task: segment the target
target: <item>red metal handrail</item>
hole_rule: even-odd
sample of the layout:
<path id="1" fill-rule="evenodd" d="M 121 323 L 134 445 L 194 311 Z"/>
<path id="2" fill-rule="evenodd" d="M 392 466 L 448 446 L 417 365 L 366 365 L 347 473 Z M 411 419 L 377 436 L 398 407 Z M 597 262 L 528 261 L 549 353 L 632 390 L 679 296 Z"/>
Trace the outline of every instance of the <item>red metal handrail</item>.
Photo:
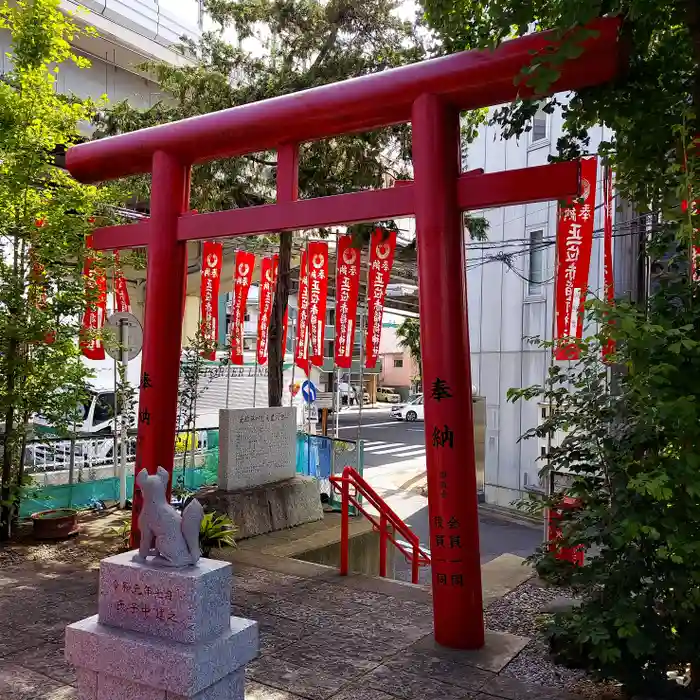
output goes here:
<path id="1" fill-rule="evenodd" d="M 334 475 L 330 477 L 331 486 L 341 494 L 341 552 L 340 575 L 349 575 L 349 508 L 351 504 L 371 522 L 380 535 L 380 551 L 379 572 L 381 577 L 386 577 L 387 573 L 386 548 L 389 540 L 404 556 L 411 563 L 413 583 L 418 583 L 419 566 L 428 566 L 431 562 L 429 555 L 421 548 L 419 539 L 415 534 L 354 468 L 346 465 L 341 476 Z M 357 492 L 379 512 L 379 519 L 367 512 L 357 497 Z M 410 550 L 394 537 L 398 531 L 410 546 Z M 350 494 L 350 485 L 354 486 L 356 494 Z"/>

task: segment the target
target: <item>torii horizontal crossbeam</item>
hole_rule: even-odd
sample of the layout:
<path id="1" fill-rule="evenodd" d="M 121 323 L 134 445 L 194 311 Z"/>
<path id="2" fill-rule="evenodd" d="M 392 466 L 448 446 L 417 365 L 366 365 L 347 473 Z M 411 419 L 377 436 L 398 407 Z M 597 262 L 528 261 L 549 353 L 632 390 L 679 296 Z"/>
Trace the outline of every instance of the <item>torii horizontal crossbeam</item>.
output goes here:
<path id="1" fill-rule="evenodd" d="M 503 44 L 493 51 L 467 51 L 320 87 L 76 146 L 69 149 L 66 160 L 67 168 L 79 181 L 94 182 L 151 171 L 153 156 L 158 151 L 170 153 L 184 165 L 275 149 L 284 144 L 296 144 L 410 121 L 412 105 L 421 94 L 434 94 L 452 108 L 466 110 L 509 102 L 519 97 L 530 97 L 534 92 L 517 79 L 522 69 L 530 65 L 535 54 L 551 50 L 556 39 L 552 32 L 537 32 Z M 619 72 L 623 51 L 617 39 L 620 22 L 614 18 L 605 18 L 588 25 L 595 32 L 582 43 L 582 54 L 557 65 L 560 75 L 548 89 L 550 93 L 578 89 L 611 80 Z"/>
<path id="2" fill-rule="evenodd" d="M 414 216 L 414 184 L 405 182 L 399 187 L 302 200 L 201 214 L 191 213 L 181 216 L 178 221 L 178 240 L 193 240 L 250 235 L 273 231 L 313 229 L 363 222 L 370 222 Z M 502 172 L 485 174 L 466 173 L 458 178 L 458 205 L 463 210 L 482 209 L 512 204 L 559 200 L 578 194 L 579 161 L 571 161 Z M 146 220 L 136 224 L 108 227 L 96 230 L 93 237 L 93 245 L 100 250 L 141 247 L 148 244 L 150 223 Z"/>

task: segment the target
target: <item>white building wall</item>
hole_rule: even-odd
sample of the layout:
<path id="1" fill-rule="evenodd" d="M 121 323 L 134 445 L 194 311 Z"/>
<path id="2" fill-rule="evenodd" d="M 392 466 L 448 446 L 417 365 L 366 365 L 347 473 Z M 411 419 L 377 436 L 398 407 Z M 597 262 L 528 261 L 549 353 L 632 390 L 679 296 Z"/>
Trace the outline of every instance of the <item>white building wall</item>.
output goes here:
<path id="1" fill-rule="evenodd" d="M 538 486 L 541 463 L 536 461 L 539 451 L 536 440 L 518 442 L 519 435 L 538 424 L 538 402 L 507 403 L 506 395 L 509 388 L 545 382 L 551 354 L 528 343 L 524 336 L 552 337 L 556 222 L 557 202 L 504 207 L 481 212 L 490 222 L 489 242 L 497 245 L 467 244 L 467 276 L 469 320 L 473 381 L 478 393 L 486 398 L 487 414 L 486 447 L 486 500 L 507 507 L 530 486 Z M 549 115 L 547 138 L 532 144 L 529 134 L 518 140 L 502 141 L 499 127 L 483 126 L 478 137 L 468 150 L 466 169 L 484 168 L 487 173 L 547 164 L 548 156 L 556 154 L 556 142 L 562 131 L 561 113 Z M 530 276 L 527 239 L 532 230 L 543 230 L 543 239 L 551 239 L 551 244 L 544 249 L 544 280 L 539 293 L 531 294 L 526 279 Z M 599 292 L 602 287 L 602 240 L 596 239 L 593 246 L 589 283 L 590 288 Z M 602 181 L 599 167 L 594 228 L 598 232 L 602 227 Z M 603 136 L 602 126 L 591 130 L 590 151 L 594 153 Z M 510 253 L 513 272 L 503 261 L 491 259 L 498 253 Z"/>

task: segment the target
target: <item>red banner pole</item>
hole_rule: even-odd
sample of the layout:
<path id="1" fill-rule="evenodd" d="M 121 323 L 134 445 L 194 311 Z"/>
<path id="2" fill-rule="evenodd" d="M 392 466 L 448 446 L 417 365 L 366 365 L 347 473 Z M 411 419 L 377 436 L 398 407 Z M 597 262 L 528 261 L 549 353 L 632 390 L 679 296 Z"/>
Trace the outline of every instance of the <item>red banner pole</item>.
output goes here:
<path id="1" fill-rule="evenodd" d="M 436 96 L 426 94 L 417 99 L 412 109 L 413 149 L 420 313 L 425 405 L 425 424 L 435 641 L 445 647 L 475 649 L 484 645 L 484 632 L 479 545 L 479 520 L 478 515 L 465 270 L 465 246 L 462 218 L 457 199 L 457 180 L 460 170 L 459 111 L 443 104 Z"/>
<path id="2" fill-rule="evenodd" d="M 140 388 L 136 463 L 135 472 L 146 467 L 151 474 L 160 466 L 169 471 L 168 500 L 170 495 L 174 462 L 178 385 L 181 347 L 181 333 L 184 310 L 187 254 L 185 243 L 177 240 L 177 220 L 189 204 L 189 169 L 172 156 L 160 151 L 153 156 L 150 234 L 148 248 L 142 372 Z M 132 513 L 131 546 L 136 548 L 139 543 L 138 519 L 143 501 L 140 490 L 135 483 Z"/>

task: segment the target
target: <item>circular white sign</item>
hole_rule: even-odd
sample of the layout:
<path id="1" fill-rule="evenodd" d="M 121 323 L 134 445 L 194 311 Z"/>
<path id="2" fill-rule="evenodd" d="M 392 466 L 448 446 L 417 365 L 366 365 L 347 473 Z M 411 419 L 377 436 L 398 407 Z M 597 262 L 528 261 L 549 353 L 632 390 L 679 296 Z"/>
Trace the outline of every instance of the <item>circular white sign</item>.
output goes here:
<path id="1" fill-rule="evenodd" d="M 128 361 L 135 359 L 141 352 L 143 344 L 143 330 L 141 325 L 137 318 L 132 314 L 127 312 L 118 312 L 113 314 L 106 320 L 106 327 L 110 329 L 117 344 L 115 346 L 111 343 L 105 345 L 106 352 L 114 359 L 118 361 L 122 361 L 122 350 L 120 343 L 122 325 L 126 325 L 127 329 L 127 335 Z"/>

